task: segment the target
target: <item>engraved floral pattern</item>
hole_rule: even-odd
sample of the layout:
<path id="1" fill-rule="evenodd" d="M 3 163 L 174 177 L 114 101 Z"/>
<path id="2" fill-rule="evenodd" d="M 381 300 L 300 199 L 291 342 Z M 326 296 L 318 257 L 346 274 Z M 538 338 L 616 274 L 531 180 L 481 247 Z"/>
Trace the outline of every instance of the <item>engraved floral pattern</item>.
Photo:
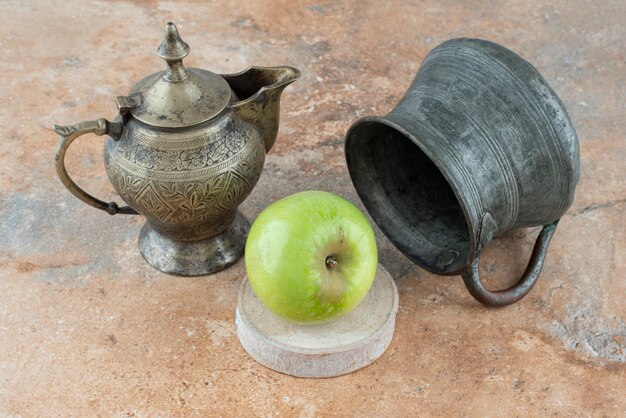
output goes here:
<path id="1" fill-rule="evenodd" d="M 158 155 L 159 165 L 159 169 L 165 171 L 179 171 L 184 169 L 184 164 L 181 160 L 181 154 L 177 153 L 162 151 L 155 151 Z"/>
<path id="2" fill-rule="evenodd" d="M 180 155 L 180 159 L 184 167 L 188 169 L 200 168 L 205 166 L 207 161 L 207 154 L 201 149 L 197 149 L 193 150 L 187 151 L 182 151 Z"/>
<path id="3" fill-rule="evenodd" d="M 168 147 L 157 148 L 147 141 L 134 141 L 123 138 L 119 141 L 107 141 L 105 164 L 114 187 L 125 201 L 147 217 L 163 223 L 168 229 L 175 230 L 177 225 L 193 222 L 210 222 L 222 229 L 221 219 L 230 214 L 252 190 L 261 173 L 265 156 L 264 145 L 257 131 L 247 125 L 239 126 L 231 123 L 228 130 L 217 138 L 208 138 L 204 144 L 191 149 L 177 149 L 168 142 Z M 196 142 L 203 142 L 200 136 Z"/>

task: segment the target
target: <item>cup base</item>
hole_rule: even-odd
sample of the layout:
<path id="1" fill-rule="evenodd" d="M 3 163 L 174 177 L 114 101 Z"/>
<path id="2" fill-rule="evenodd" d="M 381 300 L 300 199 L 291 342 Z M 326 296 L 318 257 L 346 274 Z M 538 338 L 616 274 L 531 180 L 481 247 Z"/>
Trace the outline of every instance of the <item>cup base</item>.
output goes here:
<path id="1" fill-rule="evenodd" d="M 235 263 L 243 254 L 247 235 L 250 227 L 249 221 L 237 210 L 236 217 L 229 227 L 221 233 L 206 239 L 195 241 L 178 241 L 165 237 L 157 232 L 147 223 L 142 227 L 139 238 L 139 249 L 145 260 L 154 268 L 165 273 L 178 276 L 198 276 L 212 274 L 220 271 Z"/>

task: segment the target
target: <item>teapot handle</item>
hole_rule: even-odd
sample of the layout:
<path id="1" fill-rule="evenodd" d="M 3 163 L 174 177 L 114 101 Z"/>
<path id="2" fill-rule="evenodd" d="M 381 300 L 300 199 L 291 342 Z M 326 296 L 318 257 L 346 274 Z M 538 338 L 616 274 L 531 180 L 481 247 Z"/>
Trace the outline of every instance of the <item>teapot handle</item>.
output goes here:
<path id="1" fill-rule="evenodd" d="M 479 274 L 479 255 L 477 255 L 470 266 L 462 273 L 462 277 L 467 288 L 474 298 L 487 306 L 498 307 L 509 305 L 523 298 L 532 288 L 535 284 L 541 272 L 549 244 L 558 224 L 559 219 L 549 224 L 544 225 L 542 230 L 536 240 L 530 260 L 526 269 L 523 275 L 517 283 L 508 289 L 493 291 L 486 289 L 481 280 Z"/>
<path id="2" fill-rule="evenodd" d="M 63 184 L 71 193 L 82 201 L 89 205 L 107 212 L 112 215 L 119 213 L 124 214 L 138 214 L 135 210 L 128 206 L 120 207 L 114 202 L 104 202 L 92 196 L 80 188 L 69 176 L 64 163 L 65 153 L 73 141 L 80 136 L 87 133 L 93 133 L 99 136 L 107 134 L 116 140 L 120 138 L 122 130 L 122 124 L 118 122 L 110 122 L 102 118 L 94 121 L 87 121 L 76 124 L 77 125 L 65 126 L 53 125 L 53 130 L 61 136 L 60 141 L 55 156 L 55 166 L 57 174 Z"/>

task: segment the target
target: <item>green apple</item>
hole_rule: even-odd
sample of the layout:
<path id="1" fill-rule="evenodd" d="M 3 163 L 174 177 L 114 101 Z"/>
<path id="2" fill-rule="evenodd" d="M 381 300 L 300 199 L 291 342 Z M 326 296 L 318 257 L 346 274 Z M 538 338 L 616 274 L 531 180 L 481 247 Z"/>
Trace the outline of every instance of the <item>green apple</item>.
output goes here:
<path id="1" fill-rule="evenodd" d="M 248 278 L 257 296 L 274 313 L 296 322 L 324 322 L 349 312 L 359 304 L 370 289 L 377 272 L 378 253 L 374 233 L 367 219 L 359 209 L 347 200 L 334 194 L 322 191 L 305 191 L 288 196 L 268 206 L 257 218 L 250 229 L 245 248 L 245 262 Z"/>

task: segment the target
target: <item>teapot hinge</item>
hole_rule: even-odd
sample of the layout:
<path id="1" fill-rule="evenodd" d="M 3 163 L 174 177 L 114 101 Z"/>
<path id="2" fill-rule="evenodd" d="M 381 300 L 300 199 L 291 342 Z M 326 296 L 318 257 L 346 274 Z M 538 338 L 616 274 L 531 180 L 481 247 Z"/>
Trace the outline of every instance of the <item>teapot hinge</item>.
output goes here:
<path id="1" fill-rule="evenodd" d="M 130 116 L 130 110 L 136 108 L 140 106 L 142 102 L 141 96 L 137 94 L 136 95 L 126 96 L 119 96 L 116 98 L 116 102 L 119 112 L 122 117 L 123 124 L 126 124 Z"/>

